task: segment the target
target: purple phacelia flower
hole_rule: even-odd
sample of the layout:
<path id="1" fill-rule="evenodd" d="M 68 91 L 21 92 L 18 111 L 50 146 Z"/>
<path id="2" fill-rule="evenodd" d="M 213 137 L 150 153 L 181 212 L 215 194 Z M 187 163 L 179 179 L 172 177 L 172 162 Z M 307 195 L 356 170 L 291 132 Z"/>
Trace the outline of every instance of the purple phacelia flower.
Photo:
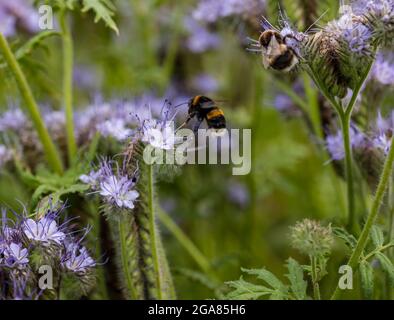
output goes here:
<path id="1" fill-rule="evenodd" d="M 342 16 L 337 20 L 329 22 L 325 29 L 326 31 L 331 32 L 336 35 L 340 35 L 345 42 L 346 42 L 351 53 L 366 55 L 369 55 L 371 50 L 371 42 L 373 34 L 371 29 L 366 25 L 361 22 L 352 12 L 349 6 L 349 11 L 347 10 L 344 11 Z"/>
<path id="2" fill-rule="evenodd" d="M 366 26 L 360 23 L 351 29 L 344 30 L 343 35 L 344 39 L 346 40 L 349 45 L 350 51 L 354 53 L 361 54 L 369 54 L 370 50 L 370 41 L 372 37 L 372 33 L 370 29 Z"/>
<path id="3" fill-rule="evenodd" d="M 33 241 L 39 242 L 43 244 L 44 246 L 48 246 L 52 243 L 60 244 L 64 240 L 66 236 L 64 232 L 60 231 L 56 221 L 49 217 L 46 216 L 36 221 L 32 219 L 28 219 L 23 223 L 22 227 L 23 231 L 27 238 Z"/>
<path id="4" fill-rule="evenodd" d="M 106 202 L 119 208 L 123 208 L 134 209 L 134 203 L 139 196 L 139 193 L 134 189 L 136 182 L 136 175 L 131 177 L 125 172 L 124 168 L 120 169 L 117 163 L 113 161 L 103 159 L 100 163 L 100 168 L 96 171 L 91 171 L 89 175 L 84 175 L 80 177 L 80 180 L 87 184 L 97 193 L 104 198 Z"/>
<path id="5" fill-rule="evenodd" d="M 122 176 L 118 177 L 113 175 L 105 178 L 100 184 L 100 189 L 99 193 L 109 202 L 116 205 L 120 208 L 124 208 L 133 209 L 135 200 L 139 197 L 139 193 L 133 189 L 135 183 L 126 176 Z"/>
<path id="6" fill-rule="evenodd" d="M 22 269 L 26 267 L 29 261 L 28 256 L 28 251 L 25 247 L 24 249 L 21 243 L 17 243 L 11 242 L 10 244 L 6 246 L 3 250 L 3 262 L 7 267 L 12 268 Z"/>
<path id="7" fill-rule="evenodd" d="M 86 273 L 90 269 L 96 265 L 95 260 L 91 258 L 90 254 L 84 246 L 81 246 L 79 242 L 71 242 L 65 244 L 65 251 L 64 256 L 62 259 L 63 266 L 68 270 L 77 273 Z"/>

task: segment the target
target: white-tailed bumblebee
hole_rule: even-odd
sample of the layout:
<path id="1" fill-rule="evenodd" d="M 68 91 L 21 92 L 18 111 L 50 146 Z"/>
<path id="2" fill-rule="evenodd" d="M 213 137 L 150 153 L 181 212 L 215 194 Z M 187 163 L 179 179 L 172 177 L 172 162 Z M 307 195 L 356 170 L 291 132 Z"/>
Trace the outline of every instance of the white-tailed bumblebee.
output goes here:
<path id="1" fill-rule="evenodd" d="M 205 119 L 209 129 L 221 130 L 226 128 L 226 121 L 224 116 L 224 112 L 218 107 L 215 101 L 205 96 L 199 95 L 190 99 L 188 103 L 188 117 L 185 123 L 188 123 L 192 119 L 196 117 L 197 121 L 194 127 L 195 133 Z"/>
<path id="2" fill-rule="evenodd" d="M 286 38 L 292 36 L 290 35 L 283 37 L 277 30 L 267 30 L 262 32 L 259 38 L 258 42 L 261 48 L 263 62 L 264 68 L 270 68 L 284 72 L 288 72 L 292 70 L 298 63 L 299 59 L 293 49 L 286 45 Z"/>

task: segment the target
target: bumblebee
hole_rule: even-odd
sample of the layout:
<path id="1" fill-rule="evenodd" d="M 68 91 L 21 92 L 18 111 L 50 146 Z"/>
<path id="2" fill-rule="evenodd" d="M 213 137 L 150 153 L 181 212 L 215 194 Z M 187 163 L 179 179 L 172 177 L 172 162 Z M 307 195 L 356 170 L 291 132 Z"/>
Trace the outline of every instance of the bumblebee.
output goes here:
<path id="1" fill-rule="evenodd" d="M 185 123 L 188 123 L 194 118 L 198 119 L 193 129 L 196 133 L 204 119 L 207 124 L 209 129 L 213 129 L 218 131 L 226 128 L 226 122 L 223 111 L 216 105 L 215 101 L 205 96 L 199 95 L 190 99 L 188 103 L 188 117 Z"/>
<path id="2" fill-rule="evenodd" d="M 286 39 L 293 36 L 289 35 L 284 38 L 277 30 L 267 30 L 262 32 L 259 38 L 258 42 L 261 48 L 263 60 L 263 64 L 266 69 L 271 68 L 279 71 L 288 72 L 292 70 L 297 63 L 298 65 L 299 59 L 293 49 L 286 45 Z"/>

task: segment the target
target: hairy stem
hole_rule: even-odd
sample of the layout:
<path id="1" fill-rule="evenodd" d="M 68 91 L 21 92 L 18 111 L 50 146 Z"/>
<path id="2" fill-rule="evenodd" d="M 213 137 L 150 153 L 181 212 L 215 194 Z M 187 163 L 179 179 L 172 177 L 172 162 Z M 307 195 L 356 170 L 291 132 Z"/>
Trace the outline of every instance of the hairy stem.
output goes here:
<path id="1" fill-rule="evenodd" d="M 128 259 L 127 257 L 128 255 L 126 251 L 127 250 L 126 239 L 125 223 L 123 219 L 119 219 L 118 224 L 118 228 L 120 243 L 120 253 L 121 261 L 123 272 L 124 275 L 126 280 L 126 284 L 125 284 L 130 295 L 131 300 L 132 299 L 136 299 L 138 297 L 138 293 L 136 289 L 133 284 L 133 282 L 131 276 L 131 271 L 129 267 Z"/>
<path id="2" fill-rule="evenodd" d="M 369 238 L 370 231 L 375 221 L 380 208 L 381 207 L 383 198 L 388 186 L 389 180 L 392 174 L 393 167 L 394 161 L 394 136 L 391 141 L 391 145 L 389 153 L 386 159 L 379 183 L 372 205 L 371 210 L 368 216 L 356 246 L 353 251 L 349 260 L 348 265 L 353 269 L 357 267 L 361 256 Z M 338 285 L 331 299 L 336 299 L 340 298 L 341 291 Z"/>
<path id="3" fill-rule="evenodd" d="M 354 184 L 353 171 L 352 150 L 350 132 L 350 115 L 345 114 L 341 114 L 340 116 L 345 154 L 345 170 L 347 186 L 347 200 L 348 224 L 348 228 L 354 232 L 357 230 L 357 218 L 355 212 L 355 203 Z"/>
<path id="4" fill-rule="evenodd" d="M 312 257 L 312 256 L 310 257 L 311 263 L 311 273 L 314 296 L 314 299 L 317 300 L 321 300 L 320 290 L 318 280 L 317 281 L 318 276 L 316 257 Z"/>
<path id="5" fill-rule="evenodd" d="M 67 14 L 65 10 L 59 14 L 59 19 L 62 32 L 63 54 L 63 102 L 65 110 L 66 120 L 66 129 L 67 141 L 68 155 L 70 164 L 71 164 L 77 152 L 77 147 L 74 132 L 73 102 L 73 42 L 70 28 L 69 23 L 67 19 Z"/>
<path id="6" fill-rule="evenodd" d="M 149 197 L 148 201 L 149 219 L 149 226 L 151 247 L 151 251 L 156 280 L 157 297 L 160 301 L 163 297 L 162 292 L 162 282 L 161 275 L 157 241 L 159 241 L 158 234 L 157 236 L 156 220 L 154 204 L 154 186 L 153 167 L 150 165 L 148 165 L 148 189 Z"/>
<path id="7" fill-rule="evenodd" d="M 39 110 L 39 108 L 34 98 L 32 91 L 22 70 L 19 64 L 11 50 L 9 44 L 4 36 L 0 31 L 0 49 L 7 63 L 15 78 L 18 87 L 21 93 L 25 105 L 43 147 L 46 158 L 53 171 L 59 174 L 63 174 L 63 166 L 58 152 L 46 128 Z"/>

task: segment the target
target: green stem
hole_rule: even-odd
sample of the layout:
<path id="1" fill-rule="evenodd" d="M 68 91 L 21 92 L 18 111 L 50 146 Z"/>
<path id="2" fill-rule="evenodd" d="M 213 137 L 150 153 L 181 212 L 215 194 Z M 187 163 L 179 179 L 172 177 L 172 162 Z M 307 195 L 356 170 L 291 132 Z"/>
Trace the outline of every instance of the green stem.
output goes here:
<path id="1" fill-rule="evenodd" d="M 11 50 L 7 41 L 3 34 L 0 31 L 0 50 L 2 53 L 14 76 L 28 112 L 43 147 L 46 158 L 49 164 L 54 171 L 59 174 L 63 174 L 63 166 L 58 152 L 46 128 L 41 116 L 39 109 L 27 80 L 20 66 Z"/>
<path id="2" fill-rule="evenodd" d="M 153 170 L 154 170 L 152 165 L 147 165 L 148 169 L 148 191 L 149 197 L 148 201 L 149 219 L 149 226 L 151 247 L 151 251 L 154 269 L 156 275 L 156 279 L 157 297 L 160 301 L 162 298 L 162 283 L 159 260 L 158 247 L 157 241 L 159 240 L 157 234 L 156 221 L 154 203 L 154 183 Z"/>
<path id="3" fill-rule="evenodd" d="M 366 261 L 375 255 L 376 253 L 384 251 L 389 248 L 394 247 L 394 245 L 393 243 L 389 243 L 385 245 L 380 247 L 377 249 L 376 249 L 370 253 L 361 260 Z"/>
<path id="4" fill-rule="evenodd" d="M 370 213 L 367 219 L 357 243 L 356 247 L 354 249 L 347 265 L 349 265 L 352 269 L 356 268 L 359 262 L 360 258 L 367 243 L 369 237 L 370 231 L 375 221 L 380 208 L 382 204 L 382 201 L 388 185 L 390 178 L 392 174 L 394 159 L 394 136 L 391 141 L 391 147 L 389 153 L 385 162 L 382 174 L 379 183 L 372 205 Z M 337 299 L 341 296 L 341 291 L 338 286 L 337 287 L 331 299 Z"/>
<path id="5" fill-rule="evenodd" d="M 317 267 L 316 258 L 311 256 L 310 258 L 311 262 L 311 273 L 314 296 L 314 299 L 317 300 L 321 300 L 319 284 L 317 280 L 318 277 L 317 272 Z"/>
<path id="6" fill-rule="evenodd" d="M 136 289 L 133 284 L 131 277 L 131 273 L 128 262 L 126 249 L 127 251 L 126 236 L 125 225 L 124 221 L 121 220 L 123 219 L 119 219 L 118 224 L 118 229 L 120 241 L 120 251 L 122 267 L 124 276 L 126 280 L 126 285 L 132 299 L 136 299 L 138 297 L 138 293 Z"/>
<path id="7" fill-rule="evenodd" d="M 201 269 L 205 273 L 209 275 L 216 280 L 216 276 L 215 276 L 210 263 L 207 259 L 195 245 L 171 218 L 168 214 L 161 210 L 158 210 L 158 217 L 163 224 L 173 235 L 184 248 L 190 255 Z"/>
<path id="8" fill-rule="evenodd" d="M 71 164 L 77 152 L 77 147 L 74 132 L 73 102 L 73 43 L 72 36 L 69 24 L 67 20 L 67 14 L 65 10 L 59 14 L 59 19 L 62 32 L 63 54 L 63 102 L 65 110 L 66 120 L 66 126 L 67 142 L 69 162 Z"/>
<path id="9" fill-rule="evenodd" d="M 345 169 L 347 185 L 347 198 L 348 224 L 348 228 L 354 232 L 358 231 L 357 230 L 357 218 L 355 214 L 355 201 L 354 186 L 353 171 L 352 154 L 352 150 L 350 132 L 350 124 L 351 120 L 350 118 L 350 114 L 342 114 L 340 116 L 341 128 L 342 126 L 343 141 L 345 153 Z"/>

